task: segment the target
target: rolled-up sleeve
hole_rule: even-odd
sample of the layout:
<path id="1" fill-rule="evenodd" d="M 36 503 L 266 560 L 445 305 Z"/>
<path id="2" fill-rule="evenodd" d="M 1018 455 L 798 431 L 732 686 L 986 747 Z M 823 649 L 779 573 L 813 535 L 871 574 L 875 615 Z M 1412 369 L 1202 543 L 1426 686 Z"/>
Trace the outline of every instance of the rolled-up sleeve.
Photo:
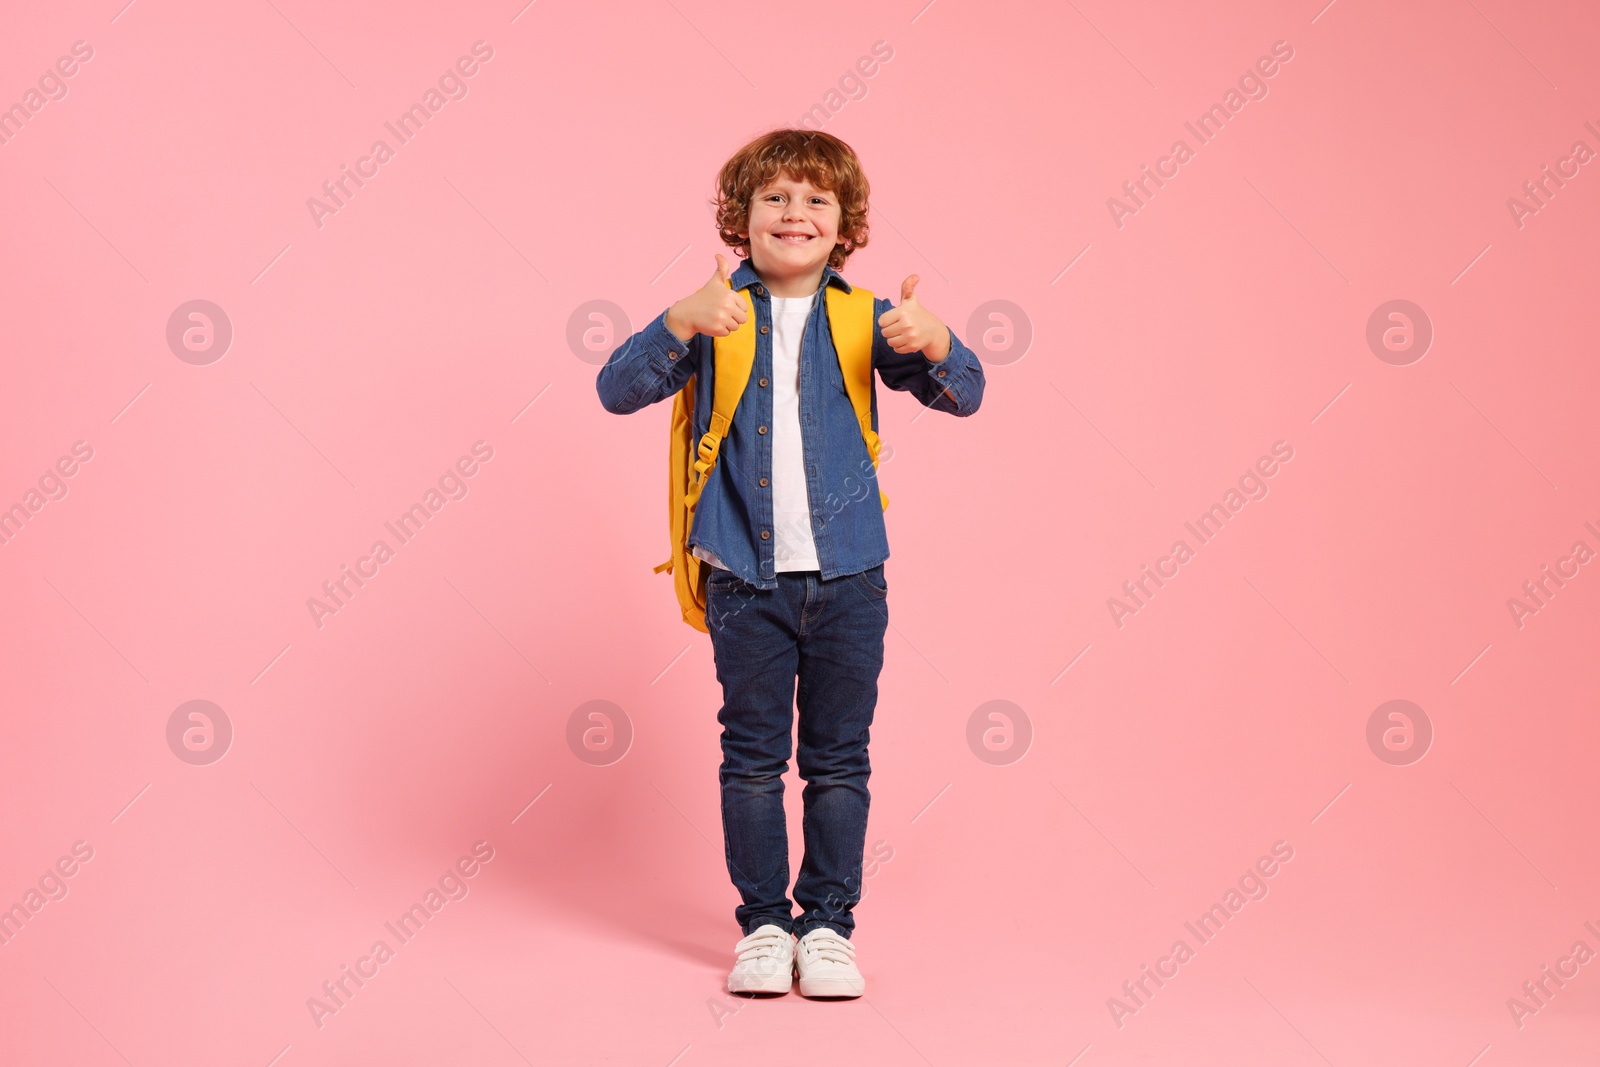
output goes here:
<path id="1" fill-rule="evenodd" d="M 688 342 L 680 340 L 665 325 L 666 310 L 618 346 L 598 373 L 596 385 L 600 400 L 607 411 L 617 414 L 628 414 L 673 395 L 681 390 L 698 367 L 698 334 Z"/>

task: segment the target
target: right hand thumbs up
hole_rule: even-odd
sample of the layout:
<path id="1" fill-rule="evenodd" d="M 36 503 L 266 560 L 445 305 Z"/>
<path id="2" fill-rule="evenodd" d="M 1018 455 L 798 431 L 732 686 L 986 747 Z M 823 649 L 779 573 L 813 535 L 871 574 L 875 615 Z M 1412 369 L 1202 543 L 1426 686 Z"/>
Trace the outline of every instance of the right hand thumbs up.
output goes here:
<path id="1" fill-rule="evenodd" d="M 715 337 L 728 336 L 748 319 L 743 295 L 729 287 L 731 271 L 724 255 L 715 254 L 716 268 L 710 279 L 699 290 L 674 304 L 667 312 L 667 326 L 681 340 L 688 341 L 696 332 Z"/>

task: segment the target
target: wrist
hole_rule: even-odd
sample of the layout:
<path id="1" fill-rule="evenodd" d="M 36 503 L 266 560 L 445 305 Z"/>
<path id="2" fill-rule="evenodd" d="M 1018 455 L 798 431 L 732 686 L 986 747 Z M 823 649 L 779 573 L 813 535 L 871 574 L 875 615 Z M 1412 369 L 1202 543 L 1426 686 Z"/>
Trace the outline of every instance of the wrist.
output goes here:
<path id="1" fill-rule="evenodd" d="M 681 341 L 687 342 L 693 337 L 696 331 L 684 321 L 678 306 L 674 304 L 667 310 L 664 320 L 664 324 L 669 331 Z"/>

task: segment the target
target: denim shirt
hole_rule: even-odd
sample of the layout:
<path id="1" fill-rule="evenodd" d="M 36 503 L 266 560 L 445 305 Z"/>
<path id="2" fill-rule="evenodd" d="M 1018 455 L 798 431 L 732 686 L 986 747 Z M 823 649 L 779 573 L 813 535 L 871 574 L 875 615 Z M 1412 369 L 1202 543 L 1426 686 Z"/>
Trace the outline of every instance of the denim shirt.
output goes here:
<path id="1" fill-rule="evenodd" d="M 799 395 L 802 447 L 814 540 L 823 580 L 856 573 L 884 563 L 890 553 L 874 467 L 847 391 L 831 337 L 825 299 L 820 295 L 812 304 L 801 344 Z M 771 297 L 747 259 L 730 276 L 733 289 L 749 289 L 757 332 L 755 357 L 748 383 L 696 508 L 688 540 L 720 558 L 737 577 L 761 589 L 777 588 L 772 477 L 773 370 Z M 707 433 L 713 399 L 714 338 L 700 333 L 683 342 L 665 326 L 666 310 L 615 349 L 597 375 L 597 392 L 606 411 L 625 415 L 675 395 L 695 375 L 693 441 Z M 948 358 L 936 363 L 920 353 L 896 353 L 884 338 L 876 320 L 894 306 L 890 300 L 874 297 L 872 366 L 890 389 L 910 392 L 926 406 L 958 416 L 969 416 L 979 408 L 986 384 L 978 356 L 951 333 Z M 830 266 L 824 265 L 822 286 L 852 287 Z M 872 383 L 871 426 L 878 430 L 877 389 Z"/>

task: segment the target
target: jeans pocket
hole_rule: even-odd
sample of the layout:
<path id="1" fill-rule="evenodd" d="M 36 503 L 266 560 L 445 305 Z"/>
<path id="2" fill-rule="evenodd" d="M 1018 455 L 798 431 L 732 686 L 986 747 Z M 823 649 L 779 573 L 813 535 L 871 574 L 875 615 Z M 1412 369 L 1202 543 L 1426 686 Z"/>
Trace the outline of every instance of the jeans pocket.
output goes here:
<path id="1" fill-rule="evenodd" d="M 875 599 L 885 599 L 888 593 L 884 571 L 884 565 L 880 564 L 855 574 L 856 582 Z"/>

